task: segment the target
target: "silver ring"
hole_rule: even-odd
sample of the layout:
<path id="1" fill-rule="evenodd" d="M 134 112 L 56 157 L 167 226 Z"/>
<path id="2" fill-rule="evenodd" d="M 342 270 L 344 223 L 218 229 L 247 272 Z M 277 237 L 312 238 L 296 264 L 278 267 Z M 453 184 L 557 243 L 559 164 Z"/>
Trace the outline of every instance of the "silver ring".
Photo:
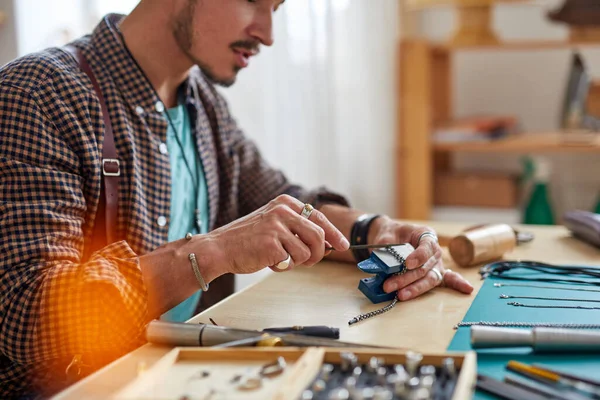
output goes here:
<path id="1" fill-rule="evenodd" d="M 438 269 L 434 268 L 432 268 L 431 271 L 435 273 L 438 279 L 438 282 L 436 286 L 438 286 L 443 283 L 443 279 L 444 279 L 442 274 Z"/>
<path id="2" fill-rule="evenodd" d="M 309 219 L 311 215 L 314 210 L 314 207 L 310 204 L 306 203 L 303 208 L 301 212 L 301 216 L 307 219 Z"/>
<path id="3" fill-rule="evenodd" d="M 420 235 L 417 241 L 417 247 L 419 246 L 422 239 L 422 238 L 426 237 L 430 237 L 433 238 L 436 243 L 438 243 L 438 239 L 437 235 L 433 232 L 429 231 L 426 231 Z"/>
<path id="4" fill-rule="evenodd" d="M 445 285 L 445 275 L 450 272 L 452 272 L 452 270 L 450 269 L 445 269 L 444 273 L 442 275 L 442 279 L 441 286 L 444 287 L 445 287 L 446 283 Z"/>
<path id="5" fill-rule="evenodd" d="M 277 264 L 275 267 L 280 270 L 284 270 L 288 269 L 291 262 L 291 255 L 288 254 L 288 257 L 283 261 Z"/>

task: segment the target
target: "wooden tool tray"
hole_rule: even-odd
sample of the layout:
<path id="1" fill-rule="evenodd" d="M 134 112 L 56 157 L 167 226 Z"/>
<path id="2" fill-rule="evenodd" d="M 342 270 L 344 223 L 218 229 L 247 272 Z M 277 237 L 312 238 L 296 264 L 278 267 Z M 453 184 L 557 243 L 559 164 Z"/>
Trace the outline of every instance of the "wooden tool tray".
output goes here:
<path id="1" fill-rule="evenodd" d="M 173 350 L 166 355 L 151 368 L 140 373 L 137 378 L 112 398 L 115 399 L 221 400 L 288 400 L 299 399 L 304 391 L 315 381 L 325 363 L 339 365 L 341 361 L 341 353 L 350 352 L 356 355 L 360 364 L 367 364 L 372 357 L 384 358 L 386 365 L 405 363 L 405 351 L 389 349 L 294 348 L 265 348 L 219 349 L 188 347 L 180 347 Z M 459 372 L 452 398 L 454 400 L 462 400 L 471 398 L 476 380 L 476 353 L 460 353 L 424 355 L 421 365 L 442 366 L 442 359 L 452 357 Z M 238 385 L 243 376 L 258 376 L 262 367 L 277 361 L 278 357 L 284 357 L 286 366 L 278 375 L 262 377 L 260 388 L 240 390 Z"/>

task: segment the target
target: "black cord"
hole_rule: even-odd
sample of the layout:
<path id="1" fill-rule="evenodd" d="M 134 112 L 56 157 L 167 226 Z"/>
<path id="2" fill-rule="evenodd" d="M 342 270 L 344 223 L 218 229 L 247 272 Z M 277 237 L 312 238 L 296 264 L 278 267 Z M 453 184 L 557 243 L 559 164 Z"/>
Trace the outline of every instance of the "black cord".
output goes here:
<path id="1" fill-rule="evenodd" d="M 569 283 L 573 283 L 585 285 L 600 286 L 600 269 L 592 267 L 578 266 L 556 265 L 532 261 L 501 261 L 484 266 L 480 271 L 482 278 L 493 277 L 510 280 L 536 281 L 541 282 Z M 546 274 L 557 275 L 557 278 L 547 278 L 532 276 L 537 273 L 542 273 Z M 592 281 L 576 279 L 568 279 L 578 277 L 594 278 L 598 281 Z"/>
<path id="2" fill-rule="evenodd" d="M 194 179 L 194 174 L 186 156 L 184 148 L 178 135 L 178 131 L 175 126 L 167 110 L 163 113 L 166 115 L 169 124 L 174 133 L 177 144 L 182 153 L 182 157 L 193 183 L 194 195 L 194 200 L 197 204 L 199 193 L 199 187 L 198 176 Z M 107 17 L 106 19 L 107 24 L 113 28 L 117 33 L 123 46 L 130 58 L 134 63 L 154 93 L 156 98 L 160 98 L 149 79 L 139 64 L 130 51 L 124 39 L 122 32 L 116 27 L 112 23 Z M 194 143 L 196 143 L 196 136 L 192 128 L 192 135 L 194 139 Z M 194 218 L 195 222 L 197 218 L 195 214 Z M 184 107 L 188 107 L 185 103 Z M 195 151 L 196 147 L 194 146 Z"/>

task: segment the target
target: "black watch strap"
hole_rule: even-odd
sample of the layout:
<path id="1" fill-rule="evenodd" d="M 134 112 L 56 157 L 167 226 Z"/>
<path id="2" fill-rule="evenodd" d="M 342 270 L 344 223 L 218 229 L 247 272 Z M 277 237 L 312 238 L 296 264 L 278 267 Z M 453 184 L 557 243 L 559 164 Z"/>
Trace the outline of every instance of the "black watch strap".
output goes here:
<path id="1" fill-rule="evenodd" d="M 371 225 L 377 218 L 382 216 L 378 214 L 364 214 L 359 216 L 353 225 L 351 231 L 350 239 L 351 245 L 363 245 L 367 244 L 369 230 Z M 369 250 L 365 249 L 358 250 L 354 249 L 352 250 L 355 260 L 359 262 L 369 258 Z"/>

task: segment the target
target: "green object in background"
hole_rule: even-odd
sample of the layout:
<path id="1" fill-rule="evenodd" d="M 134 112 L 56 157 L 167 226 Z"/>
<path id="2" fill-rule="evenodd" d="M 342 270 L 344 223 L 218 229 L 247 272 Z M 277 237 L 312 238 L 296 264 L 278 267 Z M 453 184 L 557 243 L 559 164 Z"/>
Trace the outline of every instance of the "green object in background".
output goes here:
<path id="1" fill-rule="evenodd" d="M 554 225 L 555 221 L 549 197 L 549 190 L 548 188 L 550 172 L 550 168 L 549 164 L 546 160 L 539 158 L 526 160 L 526 170 L 533 168 L 533 175 L 531 179 L 533 180 L 533 185 L 529 199 L 526 204 L 523 220 L 523 223 L 537 225 Z"/>
<path id="2" fill-rule="evenodd" d="M 598 198 L 595 208 L 593 212 L 597 214 L 600 214 L 600 195 L 599 193 Z"/>

